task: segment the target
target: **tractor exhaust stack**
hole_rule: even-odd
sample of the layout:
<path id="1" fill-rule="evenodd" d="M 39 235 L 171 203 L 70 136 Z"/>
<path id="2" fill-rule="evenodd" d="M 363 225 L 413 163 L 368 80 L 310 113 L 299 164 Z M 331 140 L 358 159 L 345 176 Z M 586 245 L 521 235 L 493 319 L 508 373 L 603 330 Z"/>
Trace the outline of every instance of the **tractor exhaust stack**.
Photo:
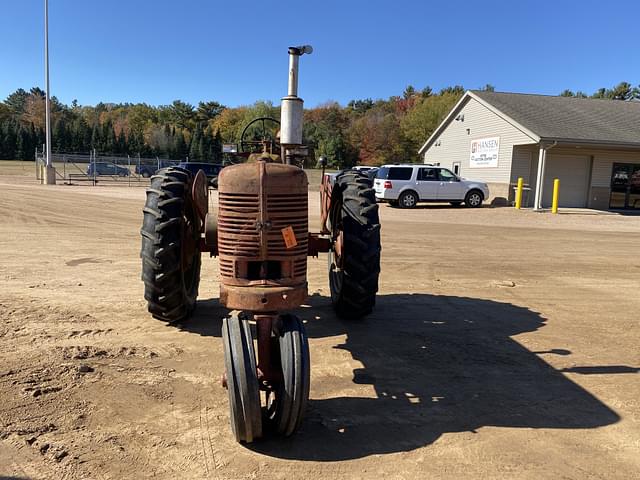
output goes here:
<path id="1" fill-rule="evenodd" d="M 305 45 L 306 46 L 290 47 L 288 51 L 289 59 L 288 95 L 281 100 L 281 120 L 280 143 L 284 147 L 282 150 L 283 160 L 288 160 L 286 154 L 287 147 L 291 148 L 302 145 L 303 107 L 303 100 L 297 96 L 298 90 L 298 73 L 299 57 L 304 54 L 311 54 L 313 50 L 311 46 Z"/>

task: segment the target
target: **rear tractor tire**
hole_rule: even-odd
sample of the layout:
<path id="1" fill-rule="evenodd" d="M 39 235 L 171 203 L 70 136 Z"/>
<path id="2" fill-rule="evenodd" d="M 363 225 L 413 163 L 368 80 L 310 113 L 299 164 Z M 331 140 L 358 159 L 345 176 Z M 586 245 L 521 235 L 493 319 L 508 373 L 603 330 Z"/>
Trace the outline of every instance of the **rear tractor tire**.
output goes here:
<path id="1" fill-rule="evenodd" d="M 200 221 L 193 202 L 191 193 L 193 178 L 188 171 L 174 167 L 162 169 L 151 177 L 151 184 L 148 190 L 141 232 L 142 238 L 141 256 L 142 260 L 142 277 L 145 287 L 144 296 L 148 303 L 148 310 L 155 318 L 165 321 L 178 321 L 189 317 L 195 308 L 200 278 L 201 258 L 199 247 L 200 235 Z"/>
<path id="2" fill-rule="evenodd" d="M 348 171 L 337 177 L 333 190 L 329 215 L 332 244 L 328 257 L 330 287 L 333 306 L 339 317 L 347 319 L 357 319 L 370 313 L 374 307 L 380 269 L 380 254 L 381 250 L 379 214 L 371 179 L 360 173 L 353 171 Z"/>

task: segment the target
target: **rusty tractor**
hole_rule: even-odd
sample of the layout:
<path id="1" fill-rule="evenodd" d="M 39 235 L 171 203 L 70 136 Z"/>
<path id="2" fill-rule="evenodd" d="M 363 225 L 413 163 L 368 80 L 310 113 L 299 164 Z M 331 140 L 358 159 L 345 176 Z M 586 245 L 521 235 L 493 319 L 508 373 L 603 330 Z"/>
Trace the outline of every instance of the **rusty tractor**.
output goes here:
<path id="1" fill-rule="evenodd" d="M 321 230 L 310 234 L 308 227 L 308 182 L 305 172 L 297 164 L 305 154 L 302 138 L 303 101 L 297 96 L 299 56 L 312 51 L 311 46 L 289 47 L 289 76 L 288 95 L 281 100 L 281 122 L 260 117 L 248 125 L 235 152 L 247 161 L 224 168 L 219 175 L 217 208 L 209 209 L 209 190 L 204 172 L 200 171 L 194 176 L 188 171 L 174 167 L 164 168 L 152 177 L 146 200 L 142 229 L 142 275 L 149 312 L 159 320 L 181 323 L 193 314 L 198 294 L 202 251 L 218 257 L 220 273 L 220 304 L 231 311 L 221 327 L 226 369 L 221 382 L 228 389 L 231 427 L 238 442 L 251 442 L 267 432 L 288 436 L 297 429 L 305 412 L 310 386 L 310 361 L 308 341 L 303 322 L 292 312 L 307 299 L 307 256 L 317 257 L 320 252 L 328 253 L 328 270 L 332 304 L 340 318 L 355 319 L 370 313 L 374 306 L 380 268 L 380 227 L 376 202 L 370 179 L 355 171 L 347 170 L 335 175 L 323 175 L 321 187 Z M 255 325 L 257 356 L 251 326 Z"/>

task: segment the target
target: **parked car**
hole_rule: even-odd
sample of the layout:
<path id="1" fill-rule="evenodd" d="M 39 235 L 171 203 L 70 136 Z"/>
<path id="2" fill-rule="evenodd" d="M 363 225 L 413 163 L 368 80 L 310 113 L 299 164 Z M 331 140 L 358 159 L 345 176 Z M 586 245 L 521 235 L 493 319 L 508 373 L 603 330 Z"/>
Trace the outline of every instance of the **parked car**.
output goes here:
<path id="1" fill-rule="evenodd" d="M 485 182 L 462 179 L 448 169 L 436 166 L 424 164 L 405 164 L 403 165 L 384 165 L 378 170 L 374 183 L 375 194 L 378 201 L 386 202 L 402 208 L 413 208 L 420 202 L 448 202 L 456 207 L 464 202 L 467 207 L 481 207 L 483 201 L 489 197 L 489 188 Z"/>
<path id="2" fill-rule="evenodd" d="M 379 170 L 378 166 L 373 168 L 369 169 L 364 172 L 372 181 L 375 179 Z"/>
<path id="3" fill-rule="evenodd" d="M 360 172 L 366 175 L 371 179 L 373 180 L 376 176 L 377 172 L 379 169 L 378 167 L 368 166 L 353 166 L 352 169 Z"/>
<path id="4" fill-rule="evenodd" d="M 369 166 L 355 166 L 351 169 L 359 171 L 364 172 L 371 171 L 369 170 L 376 169 L 377 171 L 377 167 Z"/>
<path id="5" fill-rule="evenodd" d="M 201 162 L 182 162 L 178 164 L 178 167 L 185 169 L 189 171 L 194 175 L 200 170 L 203 170 L 209 181 L 209 183 L 212 187 L 217 188 L 218 184 L 218 176 L 220 172 L 224 165 L 218 164 L 207 163 Z"/>
<path id="6" fill-rule="evenodd" d="M 128 168 L 120 166 L 110 162 L 95 162 L 89 164 L 87 168 L 87 176 L 98 176 L 103 175 L 118 176 L 122 177 L 129 176 L 131 172 Z"/>
<path id="7" fill-rule="evenodd" d="M 137 165 L 135 167 L 135 173 L 144 177 L 144 178 L 148 178 L 155 174 L 159 169 L 175 165 L 179 162 L 174 161 L 164 160 L 160 160 L 156 162 Z"/>

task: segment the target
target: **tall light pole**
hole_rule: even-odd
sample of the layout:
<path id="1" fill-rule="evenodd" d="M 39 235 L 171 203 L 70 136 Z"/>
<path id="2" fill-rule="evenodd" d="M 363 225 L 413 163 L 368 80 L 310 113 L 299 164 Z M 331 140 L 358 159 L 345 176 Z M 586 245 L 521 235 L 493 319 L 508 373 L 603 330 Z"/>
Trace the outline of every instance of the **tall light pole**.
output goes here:
<path id="1" fill-rule="evenodd" d="M 46 94 L 45 116 L 46 124 L 46 184 L 51 185 L 56 183 L 55 169 L 52 163 L 51 140 L 50 98 L 49 69 L 49 53 L 48 30 L 48 0 L 44 0 L 45 14 L 45 72 Z"/>

